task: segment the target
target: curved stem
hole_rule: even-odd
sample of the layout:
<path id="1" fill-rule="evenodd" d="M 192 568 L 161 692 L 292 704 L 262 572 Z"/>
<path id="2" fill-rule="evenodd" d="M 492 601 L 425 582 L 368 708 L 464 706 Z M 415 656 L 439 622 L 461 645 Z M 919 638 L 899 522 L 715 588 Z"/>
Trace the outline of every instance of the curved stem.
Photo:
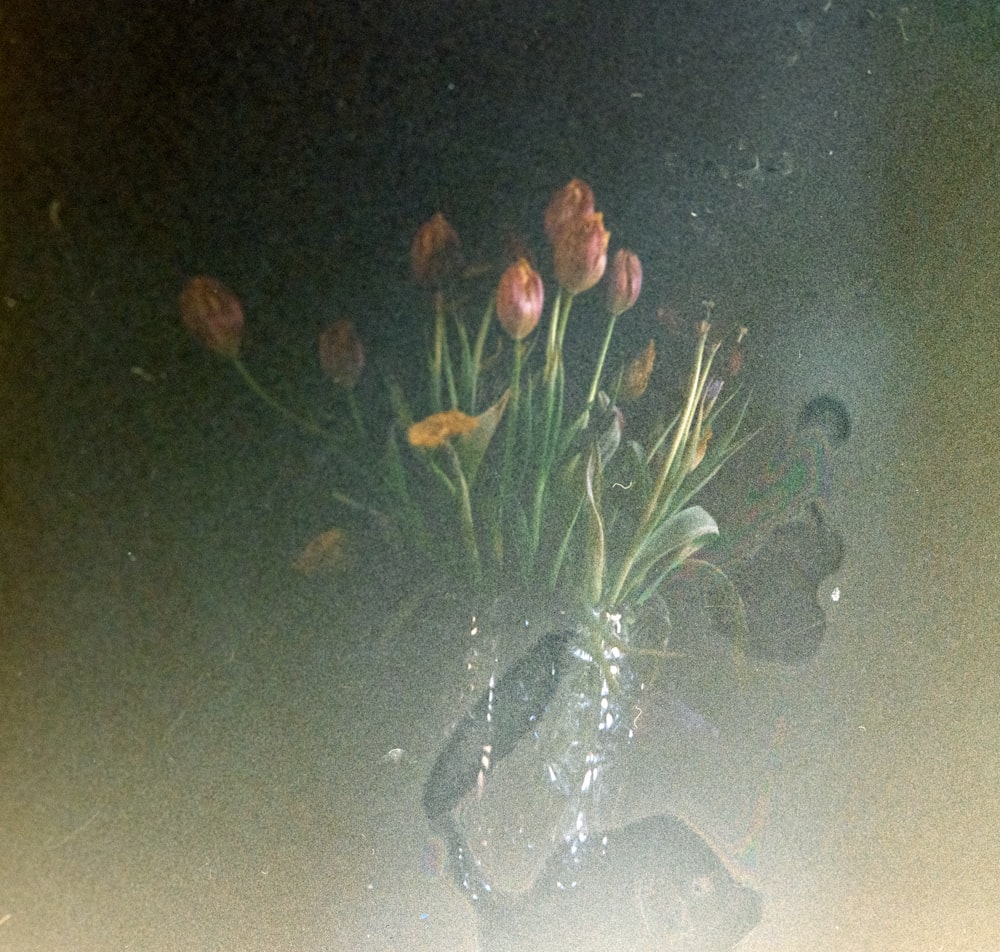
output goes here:
<path id="1" fill-rule="evenodd" d="M 600 380 L 616 321 L 618 315 L 612 314 L 608 324 L 607 330 L 587 399 L 586 406 L 587 412 L 591 409 L 596 398 Z"/>
<path id="2" fill-rule="evenodd" d="M 524 341 L 515 341 L 509 405 L 506 412 L 507 416 L 504 449 L 503 464 L 501 476 L 501 491 L 500 502 L 502 507 L 509 494 L 515 444 L 518 440 L 520 391 L 520 382 L 524 350 Z"/>
<path id="3" fill-rule="evenodd" d="M 305 431 L 326 441 L 339 451 L 343 450 L 336 440 L 332 433 L 313 421 L 296 413 L 281 403 L 265 389 L 250 372 L 239 357 L 233 359 L 233 364 L 252 391 L 273 409 Z"/>
<path id="4" fill-rule="evenodd" d="M 319 437 L 331 446 L 338 455 L 343 455 L 344 449 L 331 432 L 311 420 L 296 413 L 280 402 L 261 385 L 251 373 L 239 357 L 233 359 L 233 364 L 250 389 L 266 404 L 309 434 Z M 384 519 L 384 514 L 336 489 L 332 494 L 333 498 L 344 506 L 364 513 L 380 520 Z M 356 404 L 352 403 L 356 426 L 362 427 Z M 349 400 L 354 394 L 349 394 Z"/>
<path id="5" fill-rule="evenodd" d="M 472 354 L 472 364 L 471 371 L 472 377 L 470 387 L 470 404 L 469 413 L 475 416 L 479 374 L 482 368 L 482 356 L 496 301 L 496 296 L 494 292 L 485 311 L 475 342 Z"/>

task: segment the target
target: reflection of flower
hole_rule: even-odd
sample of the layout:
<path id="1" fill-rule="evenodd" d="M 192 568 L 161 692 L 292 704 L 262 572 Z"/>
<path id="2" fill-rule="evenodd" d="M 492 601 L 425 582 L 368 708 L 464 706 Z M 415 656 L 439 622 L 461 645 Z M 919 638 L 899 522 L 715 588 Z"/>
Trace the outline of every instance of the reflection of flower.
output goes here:
<path id="1" fill-rule="evenodd" d="M 364 349 L 353 323 L 347 320 L 339 320 L 331 324 L 319 337 L 319 354 L 321 366 L 324 372 L 335 384 L 350 389 L 357 383 L 364 366 Z"/>
<path id="2" fill-rule="evenodd" d="M 238 357 L 244 322 L 242 307 L 237 297 L 216 279 L 206 276 L 199 276 L 189 279 L 180 296 L 180 311 L 183 325 L 200 343 L 219 355 L 230 358 Z"/>
<path id="3" fill-rule="evenodd" d="M 411 246 L 411 265 L 414 276 L 418 283 L 425 287 L 431 287 L 439 283 L 442 278 L 457 271 L 460 266 L 460 255 L 458 235 L 442 213 L 438 212 L 417 231 Z"/>
<path id="4" fill-rule="evenodd" d="M 603 226 L 603 213 L 597 212 L 569 221 L 558 233 L 553 244 L 555 274 L 560 285 L 571 294 L 578 294 L 591 288 L 601 280 L 607 265 L 607 250 L 610 234 Z"/>
<path id="5" fill-rule="evenodd" d="M 537 326 L 543 306 L 544 292 L 541 278 L 532 268 L 526 259 L 522 257 L 506 269 L 498 285 L 496 306 L 498 319 L 505 332 L 514 340 L 519 341 L 529 335 Z"/>
<path id="6" fill-rule="evenodd" d="M 411 446 L 429 449 L 439 447 L 455 436 L 466 435 L 477 428 L 477 419 L 455 409 L 434 414 L 410 426 L 407 432 L 408 440 Z"/>

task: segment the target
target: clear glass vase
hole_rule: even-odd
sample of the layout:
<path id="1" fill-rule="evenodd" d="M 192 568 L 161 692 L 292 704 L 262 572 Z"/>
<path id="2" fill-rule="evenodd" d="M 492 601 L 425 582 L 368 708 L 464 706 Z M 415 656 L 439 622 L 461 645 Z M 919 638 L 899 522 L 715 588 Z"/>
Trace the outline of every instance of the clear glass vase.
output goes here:
<path id="1" fill-rule="evenodd" d="M 565 599 L 524 600 L 505 596 L 494 600 L 483 612 L 470 614 L 461 711 L 447 743 L 437 759 L 425 787 L 425 809 L 433 825 L 444 838 L 455 878 L 473 900 L 497 888 L 516 892 L 530 884 L 543 868 L 560 878 L 560 886 L 571 886 L 590 849 L 602 847 L 600 803 L 610 787 L 615 761 L 631 737 L 632 707 L 638 687 L 631 656 L 632 627 L 619 612 L 568 607 Z M 562 863 L 552 864 L 554 854 L 562 856 Z"/>

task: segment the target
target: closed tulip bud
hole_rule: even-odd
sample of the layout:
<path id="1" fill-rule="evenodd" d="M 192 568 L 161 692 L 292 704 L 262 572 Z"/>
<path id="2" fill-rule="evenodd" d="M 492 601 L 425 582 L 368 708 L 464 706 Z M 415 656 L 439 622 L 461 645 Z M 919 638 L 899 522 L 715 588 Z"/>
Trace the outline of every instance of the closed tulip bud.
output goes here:
<path id="1" fill-rule="evenodd" d="M 347 320 L 338 320 L 321 333 L 319 340 L 319 353 L 321 366 L 324 372 L 336 385 L 349 389 L 356 385 L 364 366 L 364 349 L 353 323 Z"/>
<path id="2" fill-rule="evenodd" d="M 642 281 L 642 268 L 638 257 L 632 252 L 625 249 L 619 249 L 612 261 L 609 277 L 608 294 L 608 302 L 611 313 L 616 317 L 634 305 L 640 293 Z"/>
<path id="3" fill-rule="evenodd" d="M 542 310 L 544 298 L 544 290 L 542 280 L 525 258 L 520 258 L 505 270 L 498 285 L 496 305 L 498 319 L 503 329 L 513 340 L 520 341 L 530 334 L 538 324 Z"/>
<path id="4" fill-rule="evenodd" d="M 421 286 L 432 287 L 438 284 L 444 276 L 458 272 L 461 266 L 460 245 L 458 235 L 442 213 L 438 212 L 418 229 L 411 246 L 411 264 L 414 277 Z"/>
<path id="5" fill-rule="evenodd" d="M 244 317 L 242 307 L 237 297 L 216 279 L 206 276 L 198 276 L 189 280 L 182 291 L 179 300 L 182 323 L 195 339 L 214 352 L 222 356 L 234 359 L 238 356 L 244 325 Z"/>
<path id="6" fill-rule="evenodd" d="M 607 264 L 607 250 L 610 234 L 603 226 L 603 214 L 598 212 L 587 215 L 568 223 L 559 233 L 554 243 L 554 270 L 559 283 L 568 293 L 577 294 L 589 289 L 599 282 L 605 272 Z"/>
<path id="7" fill-rule="evenodd" d="M 551 243 L 555 244 L 559 234 L 567 224 L 594 213 L 595 207 L 593 191 L 587 183 L 575 177 L 562 189 L 554 195 L 546 211 L 545 218 L 545 231 Z"/>

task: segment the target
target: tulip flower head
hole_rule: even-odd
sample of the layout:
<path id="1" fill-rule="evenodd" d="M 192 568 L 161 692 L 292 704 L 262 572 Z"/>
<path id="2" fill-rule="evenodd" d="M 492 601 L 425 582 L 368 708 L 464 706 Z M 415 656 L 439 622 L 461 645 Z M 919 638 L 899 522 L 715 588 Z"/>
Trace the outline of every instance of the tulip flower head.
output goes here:
<path id="1" fill-rule="evenodd" d="M 589 214 L 568 222 L 556 236 L 553 249 L 555 274 L 560 285 L 568 292 L 575 295 L 585 291 L 597 284 L 604 274 L 607 264 L 607 250 L 610 234 L 604 227 L 602 212 Z"/>
<path id="2" fill-rule="evenodd" d="M 498 286 L 496 306 L 498 319 L 505 332 L 515 341 L 523 340 L 534 330 L 540 319 L 544 301 L 544 290 L 541 278 L 534 270 L 525 258 L 521 258 L 506 269 L 501 278 Z"/>
<path id="3" fill-rule="evenodd" d="M 421 286 L 431 288 L 439 284 L 442 278 L 459 270 L 461 258 L 459 239 L 457 233 L 442 213 L 438 212 L 417 231 L 411 246 L 411 266 L 414 277 Z"/>
<path id="4" fill-rule="evenodd" d="M 609 311 L 616 317 L 634 305 L 640 293 L 642 281 L 642 268 L 638 257 L 632 252 L 625 249 L 619 249 L 613 258 L 609 274 L 608 295 Z"/>
<path id="5" fill-rule="evenodd" d="M 188 281 L 180 296 L 180 307 L 182 323 L 192 336 L 210 350 L 222 356 L 233 359 L 238 358 L 244 325 L 244 315 L 239 299 L 220 282 L 210 276 L 197 276 Z"/>

